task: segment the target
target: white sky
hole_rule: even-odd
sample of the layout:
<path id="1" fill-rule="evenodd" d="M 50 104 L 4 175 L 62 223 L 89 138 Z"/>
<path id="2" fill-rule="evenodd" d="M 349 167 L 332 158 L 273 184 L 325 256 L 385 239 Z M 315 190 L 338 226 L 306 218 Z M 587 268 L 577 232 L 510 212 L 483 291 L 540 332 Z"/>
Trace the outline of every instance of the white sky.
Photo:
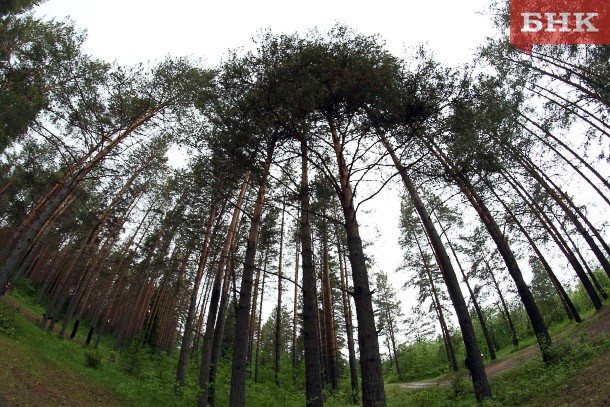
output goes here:
<path id="1" fill-rule="evenodd" d="M 274 32 L 302 32 L 314 27 L 326 30 L 338 22 L 349 26 L 364 34 L 379 34 L 387 41 L 388 49 L 395 54 L 401 55 L 405 44 L 413 45 L 425 42 L 436 52 L 438 58 L 447 62 L 467 62 L 471 59 L 472 51 L 491 31 L 490 18 L 487 11 L 487 0 L 450 1 L 446 0 L 402 1 L 378 0 L 374 2 L 358 0 L 312 0 L 296 3 L 274 0 L 247 1 L 241 0 L 214 1 L 180 0 L 168 1 L 143 0 L 48 0 L 38 8 L 38 14 L 62 19 L 69 15 L 79 28 L 86 29 L 89 36 L 87 44 L 88 51 L 105 60 L 129 64 L 162 58 L 166 55 L 203 57 L 211 65 L 217 63 L 227 50 L 251 45 L 250 38 L 262 29 L 271 27 Z"/>
<path id="2" fill-rule="evenodd" d="M 251 38 L 261 30 L 271 28 L 274 33 L 304 32 L 316 27 L 325 32 L 337 22 L 348 26 L 363 34 L 379 34 L 387 43 L 387 49 L 397 56 L 403 56 L 405 47 L 426 43 L 440 61 L 452 64 L 470 63 L 475 48 L 483 43 L 485 37 L 492 34 L 491 21 L 488 11 L 488 0 L 470 0 L 458 1 L 438 0 L 412 1 L 312 0 L 296 3 L 274 0 L 245 1 L 241 0 L 212 1 L 180 0 L 169 1 L 146 0 L 48 0 L 37 9 L 36 15 L 62 20 L 68 17 L 75 21 L 76 27 L 87 31 L 86 51 L 98 58 L 123 64 L 132 64 L 162 59 L 165 55 L 200 57 L 210 66 L 218 64 L 229 49 L 252 47 Z M 374 244 L 367 251 L 375 258 L 378 269 L 386 270 L 395 283 L 402 285 L 404 278 L 393 273 L 401 262 L 402 252 L 398 245 L 399 189 L 395 188 L 383 192 L 378 198 L 363 207 L 372 212 L 360 218 L 364 236 L 372 239 L 375 227 L 380 233 Z M 266 308 L 272 308 L 274 294 L 267 295 Z"/>

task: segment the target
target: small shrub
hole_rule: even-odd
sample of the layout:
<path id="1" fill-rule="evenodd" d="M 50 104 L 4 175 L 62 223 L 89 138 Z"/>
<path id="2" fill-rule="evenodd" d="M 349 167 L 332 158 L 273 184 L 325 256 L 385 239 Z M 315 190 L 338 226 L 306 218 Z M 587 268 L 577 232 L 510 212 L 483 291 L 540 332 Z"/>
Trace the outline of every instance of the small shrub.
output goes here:
<path id="1" fill-rule="evenodd" d="M 3 302 L 0 302 L 0 333 L 4 334 L 8 336 L 12 336 L 15 334 L 16 316 L 16 311 L 9 305 Z"/>
<path id="2" fill-rule="evenodd" d="M 120 355 L 119 362 L 121 369 L 129 375 L 137 376 L 141 375 L 147 362 L 150 360 L 150 349 L 147 347 L 142 345 L 135 340 L 130 346 L 122 350 Z"/>
<path id="3" fill-rule="evenodd" d="M 90 368 L 95 369 L 99 369 L 101 366 L 102 358 L 100 353 L 96 350 L 85 350 L 85 365 Z"/>
<path id="4" fill-rule="evenodd" d="M 114 351 L 110 351 L 109 356 L 109 362 L 112 364 L 116 363 L 117 357 L 118 357 L 118 353 Z"/>

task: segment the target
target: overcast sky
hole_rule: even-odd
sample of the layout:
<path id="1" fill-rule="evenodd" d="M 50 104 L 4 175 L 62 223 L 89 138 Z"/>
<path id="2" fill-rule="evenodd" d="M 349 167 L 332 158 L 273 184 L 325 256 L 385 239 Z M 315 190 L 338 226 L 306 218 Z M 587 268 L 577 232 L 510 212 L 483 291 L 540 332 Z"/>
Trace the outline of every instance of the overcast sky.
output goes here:
<path id="1" fill-rule="evenodd" d="M 427 43 L 440 60 L 453 63 L 470 62 L 473 49 L 492 33 L 487 0 L 471 0 L 459 1 L 437 0 L 414 1 L 310 0 L 302 3 L 273 0 L 246 1 L 242 0 L 209 1 L 191 0 L 157 1 L 152 0 L 48 0 L 38 8 L 38 14 L 61 19 L 70 16 L 78 27 L 88 31 L 87 51 L 105 60 L 129 64 L 162 58 L 166 55 L 203 57 L 211 65 L 217 64 L 228 49 L 251 46 L 250 38 L 262 29 L 270 28 L 277 33 L 303 32 L 315 27 L 325 31 L 337 22 L 344 24 L 364 34 L 380 34 L 387 42 L 388 50 L 397 55 L 402 55 L 405 46 Z"/>
<path id="2" fill-rule="evenodd" d="M 413 1 L 312 0 L 300 2 L 269 0 L 250 1 L 238 0 L 213 1 L 181 0 L 166 1 L 146 0 L 48 0 L 37 9 L 37 15 L 62 20 L 69 16 L 75 23 L 77 28 L 87 30 L 86 52 L 104 60 L 128 64 L 158 60 L 167 55 L 203 58 L 210 67 L 218 64 L 229 49 L 252 47 L 251 38 L 264 29 L 271 28 L 274 33 L 304 32 L 313 28 L 325 31 L 338 22 L 346 25 L 363 34 L 378 34 L 386 41 L 387 49 L 397 56 L 402 56 L 406 47 L 425 43 L 440 61 L 455 65 L 470 62 L 475 49 L 493 32 L 488 7 L 489 0 L 469 0 L 459 1 L 437 0 Z M 368 212 L 359 216 L 365 238 L 376 242 L 366 250 L 378 262 L 375 268 L 387 271 L 398 287 L 406 278 L 393 274 L 402 259 L 402 252 L 398 244 L 398 225 L 400 188 L 395 187 L 384 192 L 364 207 Z M 272 296 L 267 296 L 270 302 L 267 307 L 272 307 Z M 375 228 L 381 233 L 375 238 Z"/>

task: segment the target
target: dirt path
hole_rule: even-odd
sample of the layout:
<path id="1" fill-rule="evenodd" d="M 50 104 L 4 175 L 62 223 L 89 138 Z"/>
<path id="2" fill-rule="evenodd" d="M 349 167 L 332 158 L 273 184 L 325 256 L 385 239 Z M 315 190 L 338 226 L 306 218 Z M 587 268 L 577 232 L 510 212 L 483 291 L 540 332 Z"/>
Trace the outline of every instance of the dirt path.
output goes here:
<path id="1" fill-rule="evenodd" d="M 493 377 L 518 366 L 523 361 L 527 361 L 537 357 L 541 357 L 538 345 L 534 344 L 521 349 L 511 354 L 504 359 L 492 363 L 486 364 L 485 369 L 488 377 Z M 610 333 L 610 308 L 606 306 L 585 321 L 580 325 L 574 326 L 574 329 L 580 329 L 585 331 L 591 337 Z M 422 382 L 421 381 L 391 384 L 407 389 L 418 389 L 440 385 L 448 384 L 445 378 L 440 380 Z M 600 404 L 606 406 L 610 406 L 610 396 L 606 402 L 608 404 Z M 602 363 L 596 362 L 595 365 L 606 366 Z M 581 404 L 584 405 L 594 405 L 592 404 Z M 604 381 L 608 376 L 604 376 Z M 574 385 L 574 389 L 579 388 Z M 610 372 L 610 366 L 607 370 Z M 610 389 L 610 380 L 608 386 Z"/>

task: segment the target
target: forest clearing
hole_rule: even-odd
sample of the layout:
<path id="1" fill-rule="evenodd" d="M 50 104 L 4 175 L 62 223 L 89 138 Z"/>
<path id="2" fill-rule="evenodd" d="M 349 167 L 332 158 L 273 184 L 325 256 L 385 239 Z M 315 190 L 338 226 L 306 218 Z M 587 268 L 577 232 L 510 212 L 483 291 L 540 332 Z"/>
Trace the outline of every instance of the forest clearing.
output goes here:
<path id="1" fill-rule="evenodd" d="M 512 47 L 507 38 L 509 1 L 499 0 L 489 10 L 497 32 L 476 49 L 469 64 L 443 65 L 424 44 L 393 55 L 379 35 L 362 34 L 343 24 L 291 34 L 262 30 L 252 40 L 254 47 L 232 49 L 218 65 L 205 65 L 200 58 L 167 56 L 162 60 L 128 66 L 99 59 L 85 51 L 86 35 L 73 22 L 36 17 L 37 0 L 11 0 L 0 4 L 0 284 L 4 299 L 0 321 L 4 379 L 11 390 L 0 393 L 8 405 L 87 405 L 286 406 L 537 405 L 552 399 L 567 405 L 608 403 L 608 298 L 610 287 L 610 245 L 608 241 L 610 104 L 610 45 L 579 44 Z M 375 245 L 384 231 L 362 227 L 377 208 L 398 231 L 391 248 Z M 391 257 L 397 268 L 383 267 Z"/>

